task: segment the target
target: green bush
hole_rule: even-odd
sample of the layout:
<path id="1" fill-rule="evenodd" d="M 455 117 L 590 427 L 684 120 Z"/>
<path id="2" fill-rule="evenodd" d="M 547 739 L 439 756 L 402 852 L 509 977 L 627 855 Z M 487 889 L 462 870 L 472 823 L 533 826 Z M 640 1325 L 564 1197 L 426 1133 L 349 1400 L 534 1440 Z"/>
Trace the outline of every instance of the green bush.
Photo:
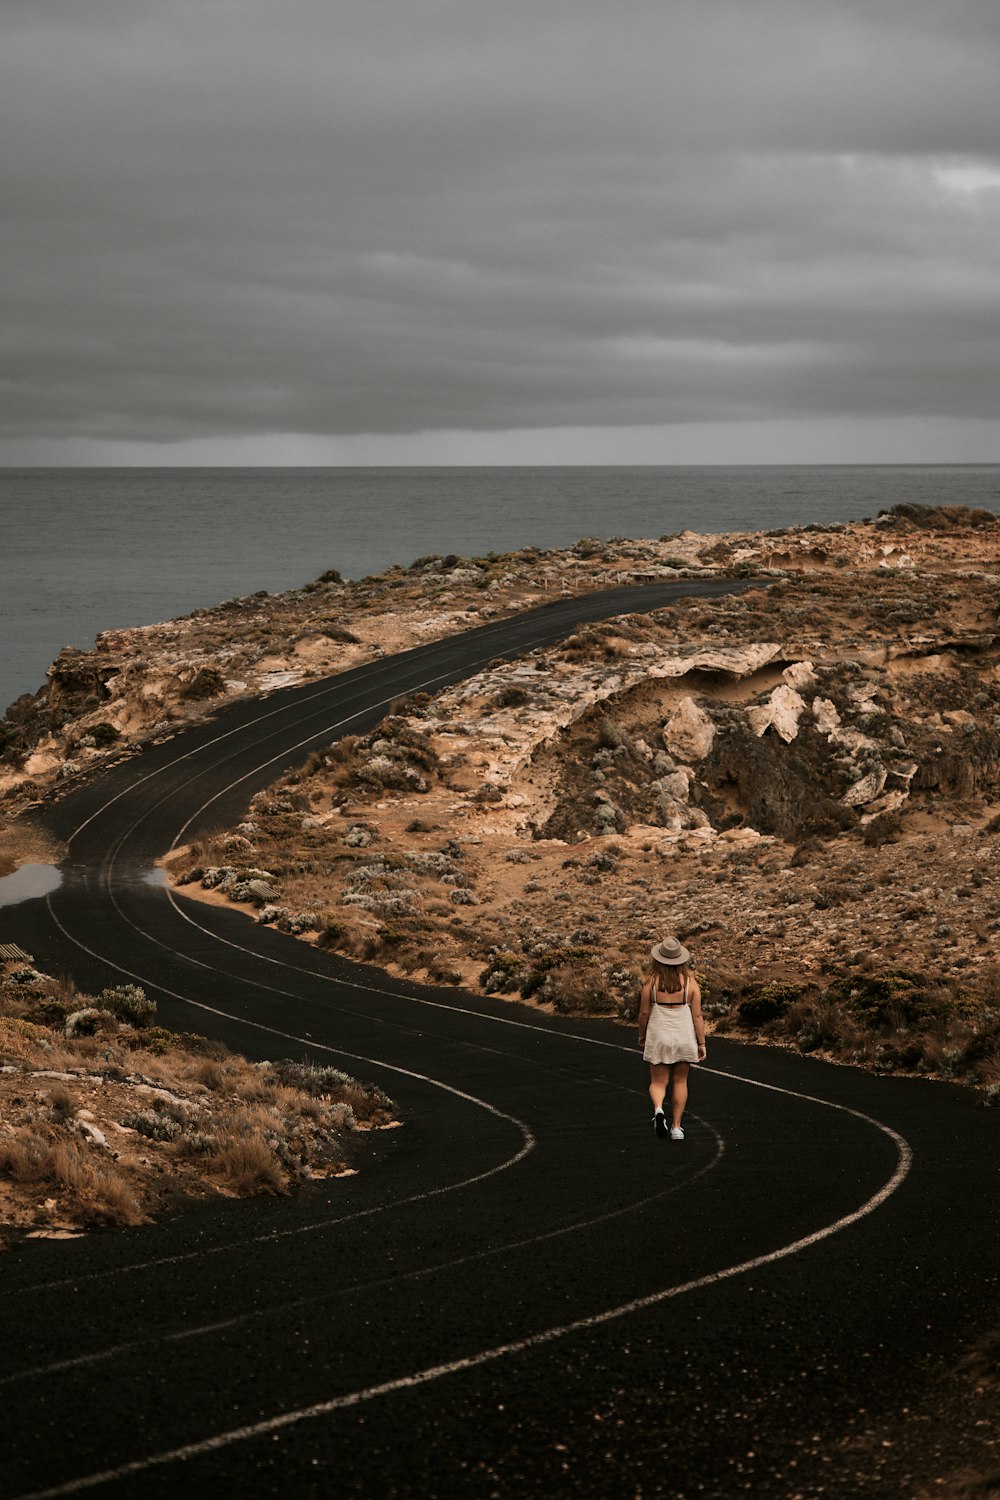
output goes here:
<path id="1" fill-rule="evenodd" d="M 149 1027 L 133 1038 L 129 1038 L 126 1032 L 119 1040 L 131 1048 L 141 1049 L 156 1056 L 163 1056 L 183 1043 L 179 1036 L 160 1027 Z"/>
<path id="2" fill-rule="evenodd" d="M 738 1005 L 739 1020 L 745 1024 L 753 1026 L 764 1024 L 783 1016 L 792 1004 L 802 996 L 804 987 L 777 981 L 756 986 L 744 993 Z"/>
<path id="3" fill-rule="evenodd" d="M 183 1133 L 183 1126 L 179 1121 L 169 1115 L 152 1110 L 138 1112 L 126 1118 L 122 1123 L 148 1139 L 162 1141 L 174 1141 Z"/>
<path id="4" fill-rule="evenodd" d="M 518 953 L 500 950 L 492 953 L 478 979 L 478 983 L 485 993 L 509 993 L 518 988 L 518 980 L 525 962 Z"/>
<path id="5" fill-rule="evenodd" d="M 141 987 L 131 984 L 125 984 L 104 989 L 97 998 L 98 1005 L 104 1009 L 109 1011 L 118 1019 L 137 1028 L 141 1028 L 147 1025 L 155 1014 L 157 1007 L 156 1002 L 147 996 Z"/>
<path id="6" fill-rule="evenodd" d="M 964 1061 L 970 1064 L 977 1064 L 995 1057 L 1000 1057 L 1000 1018 L 994 1012 L 985 1023 L 974 1031 L 965 1048 Z"/>
<path id="7" fill-rule="evenodd" d="M 527 703 L 529 699 L 529 694 L 522 686 L 512 683 L 502 688 L 496 695 L 494 699 L 495 705 L 500 708 L 516 707 Z"/>
<path id="8" fill-rule="evenodd" d="M 223 691 L 225 681 L 221 672 L 215 667 L 204 666 L 198 669 L 191 681 L 184 686 L 181 691 L 181 696 L 186 699 L 195 700 L 216 696 Z"/>
<path id="9" fill-rule="evenodd" d="M 565 969 L 569 972 L 578 967 L 583 971 L 594 956 L 592 948 L 579 946 L 553 949 L 533 959 L 527 973 L 521 978 L 520 991 L 523 997 L 528 998 L 542 989 L 549 975 L 555 970 Z M 559 988 L 564 989 L 569 988 L 568 984 Z"/>
<path id="10" fill-rule="evenodd" d="M 68 1015 L 65 1022 L 65 1035 L 69 1038 L 95 1035 L 106 1028 L 114 1019 L 110 1012 L 91 1006 L 76 1010 Z"/>
<path id="11" fill-rule="evenodd" d="M 64 1030 L 67 1017 L 80 1007 L 76 1000 L 66 1002 L 53 999 L 46 999 L 41 1001 L 31 1010 L 30 1019 L 36 1023 L 60 1031 Z"/>
<path id="12" fill-rule="evenodd" d="M 887 842 L 896 842 L 901 834 L 903 825 L 901 815 L 897 812 L 886 812 L 877 816 L 864 826 L 863 840 L 866 847 L 878 847 Z"/>
<path id="13" fill-rule="evenodd" d="M 974 997 L 961 991 L 950 991 L 936 985 L 925 976 L 903 969 L 866 976 L 856 975 L 836 980 L 826 989 L 829 998 L 844 1004 L 872 1029 L 924 1026 L 935 1020 L 950 1021 L 973 1017 L 980 1007 Z"/>

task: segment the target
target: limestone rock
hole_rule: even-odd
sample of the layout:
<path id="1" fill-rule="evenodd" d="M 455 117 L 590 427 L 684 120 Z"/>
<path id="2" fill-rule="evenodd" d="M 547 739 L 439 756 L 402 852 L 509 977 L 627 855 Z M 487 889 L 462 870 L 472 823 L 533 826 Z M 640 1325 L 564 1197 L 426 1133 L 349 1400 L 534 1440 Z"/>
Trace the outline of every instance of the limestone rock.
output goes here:
<path id="1" fill-rule="evenodd" d="M 78 1116 L 76 1122 L 77 1128 L 82 1135 L 96 1145 L 109 1150 L 107 1138 L 99 1127 L 89 1121 Z"/>
<path id="2" fill-rule="evenodd" d="M 845 806 L 861 806 L 874 802 L 882 793 L 888 775 L 885 767 L 877 767 L 869 772 L 847 790 L 841 800 Z"/>
<path id="3" fill-rule="evenodd" d="M 862 825 L 867 824 L 873 818 L 885 813 L 897 811 L 908 799 L 908 792 L 903 790 L 892 790 L 886 792 L 871 802 L 865 804 L 866 810 L 861 819 Z"/>
<path id="4" fill-rule="evenodd" d="M 724 672 L 740 678 L 751 675 L 775 659 L 781 652 L 780 644 L 768 642 L 752 642 L 736 646 L 703 646 L 664 655 L 658 660 L 653 660 L 648 668 L 648 675 L 655 677 L 683 676 L 692 671 Z"/>
<path id="5" fill-rule="evenodd" d="M 662 796 L 657 799 L 656 810 L 658 826 L 672 832 L 680 832 L 683 826 L 682 809 L 674 800 L 667 796 Z"/>
<path id="6" fill-rule="evenodd" d="M 685 761 L 704 759 L 711 751 L 715 737 L 715 727 L 709 715 L 701 709 L 692 697 L 685 697 L 679 703 L 662 730 L 664 743 L 669 751 Z"/>
<path id="7" fill-rule="evenodd" d="M 796 690 L 784 683 L 775 688 L 766 704 L 753 706 L 747 709 L 747 716 L 754 733 L 760 738 L 770 727 L 788 744 L 798 735 L 800 717 L 807 705 Z"/>
<path id="8" fill-rule="evenodd" d="M 832 700 L 815 697 L 812 702 L 812 712 L 819 732 L 829 736 L 840 726 L 841 721 L 839 713 Z"/>
<path id="9" fill-rule="evenodd" d="M 790 688 L 801 691 L 816 684 L 818 678 L 811 661 L 804 660 L 792 664 L 784 670 L 782 674 L 784 681 Z"/>
<path id="10" fill-rule="evenodd" d="M 679 768 L 660 778 L 655 784 L 656 789 L 677 801 L 688 802 L 690 787 L 690 774 L 686 768 Z"/>

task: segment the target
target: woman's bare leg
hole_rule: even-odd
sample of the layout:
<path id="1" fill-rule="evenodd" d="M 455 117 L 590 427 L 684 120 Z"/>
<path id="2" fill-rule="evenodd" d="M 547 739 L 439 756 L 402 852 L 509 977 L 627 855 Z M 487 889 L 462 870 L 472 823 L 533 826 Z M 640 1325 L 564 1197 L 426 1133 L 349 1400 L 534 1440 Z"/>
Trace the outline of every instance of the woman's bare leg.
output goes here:
<path id="1" fill-rule="evenodd" d="M 663 1108 L 669 1075 L 669 1066 L 664 1064 L 650 1064 L 650 1072 L 649 1095 L 655 1111 Z"/>
<path id="2" fill-rule="evenodd" d="M 672 1126 L 677 1127 L 681 1125 L 683 1113 L 686 1107 L 688 1096 L 688 1074 L 690 1065 L 686 1062 L 677 1062 L 670 1067 L 672 1085 L 671 1094 L 672 1116 Z"/>

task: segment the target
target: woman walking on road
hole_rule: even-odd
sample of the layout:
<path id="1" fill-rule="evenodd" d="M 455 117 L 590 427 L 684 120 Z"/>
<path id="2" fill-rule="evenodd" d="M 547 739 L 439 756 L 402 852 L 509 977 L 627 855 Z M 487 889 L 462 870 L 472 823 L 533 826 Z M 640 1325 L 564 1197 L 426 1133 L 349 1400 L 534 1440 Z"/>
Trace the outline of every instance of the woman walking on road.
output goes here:
<path id="1" fill-rule="evenodd" d="M 702 1061 L 706 1055 L 705 1034 L 699 986 L 689 968 L 691 954 L 674 938 L 667 938 L 652 948 L 650 972 L 641 990 L 639 1016 L 639 1045 L 643 1047 L 643 1058 L 650 1063 L 649 1094 L 654 1108 L 653 1125 L 658 1137 L 664 1138 L 669 1134 L 663 1105 L 669 1087 L 671 1118 L 669 1137 L 674 1140 L 684 1140 L 684 1131 L 681 1123 L 688 1096 L 688 1075 L 690 1064 Z"/>

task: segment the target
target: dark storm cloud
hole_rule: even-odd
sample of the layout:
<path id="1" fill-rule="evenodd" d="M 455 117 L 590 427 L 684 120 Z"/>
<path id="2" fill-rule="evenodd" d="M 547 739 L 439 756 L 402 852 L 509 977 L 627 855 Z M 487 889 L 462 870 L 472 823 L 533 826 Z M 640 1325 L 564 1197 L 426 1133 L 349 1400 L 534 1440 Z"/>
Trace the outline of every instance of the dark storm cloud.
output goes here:
<path id="1" fill-rule="evenodd" d="M 8 3 L 0 19 L 0 112 L 5 148 L 4 435 L 160 439 L 270 431 L 332 433 L 631 424 L 849 414 L 996 415 L 1000 361 L 1000 168 L 996 92 L 1000 16 L 994 4 L 701 0 L 485 4 L 482 0 L 323 0 L 128 0 Z"/>

